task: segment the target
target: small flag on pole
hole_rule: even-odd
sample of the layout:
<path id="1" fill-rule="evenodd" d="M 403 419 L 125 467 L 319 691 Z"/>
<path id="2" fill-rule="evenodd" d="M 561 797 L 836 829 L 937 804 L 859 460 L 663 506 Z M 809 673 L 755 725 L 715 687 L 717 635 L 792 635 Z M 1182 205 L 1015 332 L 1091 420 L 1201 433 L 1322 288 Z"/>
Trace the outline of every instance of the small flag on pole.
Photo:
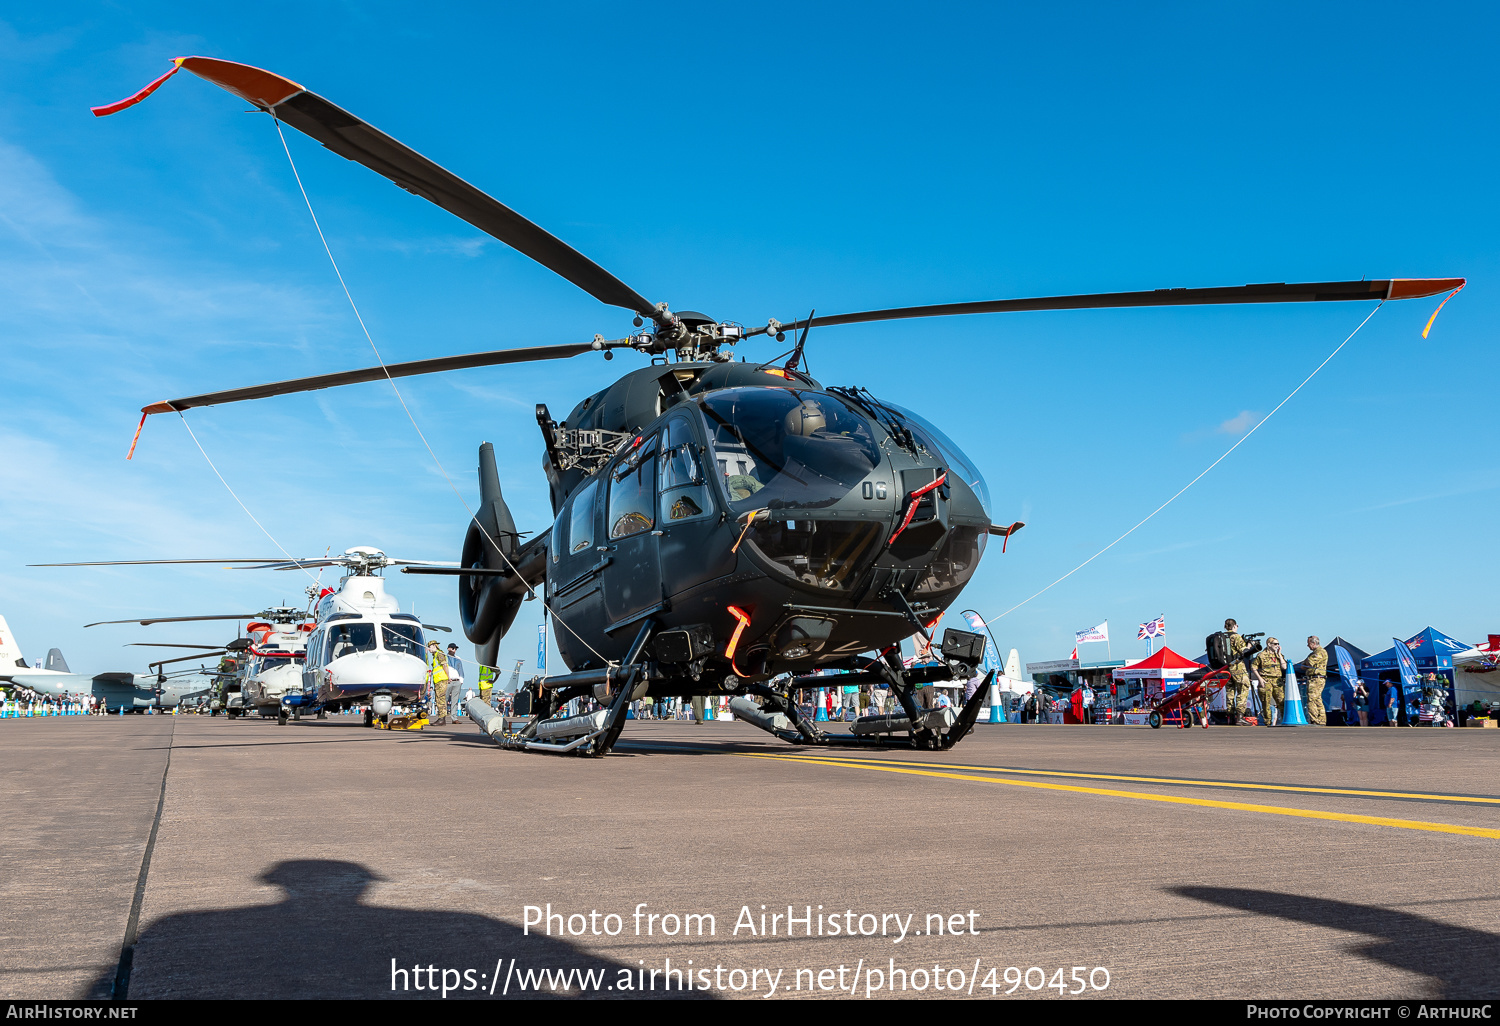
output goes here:
<path id="1" fill-rule="evenodd" d="M 1146 639 L 1164 636 L 1165 630 L 1164 615 L 1140 625 L 1139 624 L 1138 639 Z"/>
<path id="2" fill-rule="evenodd" d="M 1107 619 L 1102 624 L 1075 632 L 1075 644 L 1094 642 L 1109 642 Z"/>

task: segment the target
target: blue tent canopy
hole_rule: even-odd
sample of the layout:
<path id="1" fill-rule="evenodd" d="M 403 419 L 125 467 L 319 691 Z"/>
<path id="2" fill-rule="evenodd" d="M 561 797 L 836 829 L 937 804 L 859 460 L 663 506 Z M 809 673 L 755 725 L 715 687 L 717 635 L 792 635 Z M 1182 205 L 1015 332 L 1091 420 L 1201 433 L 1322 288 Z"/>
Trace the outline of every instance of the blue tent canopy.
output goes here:
<path id="1" fill-rule="evenodd" d="M 1452 669 L 1452 655 L 1467 650 L 1473 646 L 1459 641 L 1429 626 L 1405 642 L 1419 670 Z M 1361 663 L 1361 670 L 1393 670 L 1398 668 L 1395 650 L 1393 647 L 1365 658 Z"/>
<path id="2" fill-rule="evenodd" d="M 1429 626 L 1405 642 L 1419 671 L 1436 673 L 1447 685 L 1452 697 L 1452 656 L 1473 647 Z M 1385 723 L 1385 697 L 1378 682 L 1384 680 L 1395 682 L 1399 670 L 1395 649 L 1391 647 L 1359 661 L 1360 676 L 1371 684 L 1371 698 L 1370 717 L 1373 724 Z M 1405 696 L 1409 706 L 1416 696 Z"/>

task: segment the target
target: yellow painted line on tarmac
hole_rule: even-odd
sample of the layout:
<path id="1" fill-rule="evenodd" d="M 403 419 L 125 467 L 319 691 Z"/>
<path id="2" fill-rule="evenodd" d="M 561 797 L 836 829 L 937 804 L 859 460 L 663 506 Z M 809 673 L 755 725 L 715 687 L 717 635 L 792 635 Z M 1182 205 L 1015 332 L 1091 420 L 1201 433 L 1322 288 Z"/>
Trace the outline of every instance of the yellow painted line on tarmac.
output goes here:
<path id="1" fill-rule="evenodd" d="M 902 764 L 812 758 L 786 755 L 738 753 L 741 757 L 820 765 L 849 767 L 901 774 L 1005 785 L 1063 792 L 1125 798 L 1171 804 L 1184 805 L 1342 822 L 1496 839 L 1500 839 L 1500 829 L 1485 828 L 1423 821 L 1224 801 L 1183 796 L 1165 795 L 1039 781 L 1007 779 L 1002 777 L 945 772 Z"/>
<path id="2" fill-rule="evenodd" d="M 1183 778 L 1174 778 L 1043 770 L 1023 768 L 920 763 L 902 760 L 900 765 L 949 771 L 960 770 L 1080 779 L 1213 787 L 1281 792 L 1470 803 L 1500 805 L 1500 798 L 1478 796 L 1416 793 L 1359 789 L 1349 789 Z M 838 756 L 826 756 L 828 762 L 860 766 L 887 766 L 893 763 L 882 760 L 856 759 Z"/>

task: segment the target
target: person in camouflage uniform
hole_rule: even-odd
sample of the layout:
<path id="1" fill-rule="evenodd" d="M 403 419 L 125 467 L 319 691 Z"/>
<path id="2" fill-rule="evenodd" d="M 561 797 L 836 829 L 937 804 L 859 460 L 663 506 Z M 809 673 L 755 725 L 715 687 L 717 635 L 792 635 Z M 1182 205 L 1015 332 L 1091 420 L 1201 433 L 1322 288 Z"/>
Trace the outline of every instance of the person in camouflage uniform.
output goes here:
<path id="1" fill-rule="evenodd" d="M 1281 652 L 1279 641 L 1274 637 L 1267 637 L 1265 648 L 1251 660 L 1252 675 L 1260 681 L 1260 693 L 1265 713 L 1265 725 L 1274 725 L 1280 718 L 1280 711 L 1284 698 L 1284 681 L 1287 663 Z"/>
<path id="2" fill-rule="evenodd" d="M 1250 674 L 1243 657 L 1250 644 L 1238 632 L 1237 621 L 1228 618 L 1223 627 L 1229 634 L 1230 666 L 1231 676 L 1230 682 L 1226 689 L 1226 709 L 1231 724 L 1238 724 L 1243 716 L 1250 687 Z"/>
<path id="3" fill-rule="evenodd" d="M 1328 653 L 1321 645 L 1319 638 L 1315 636 L 1309 636 L 1307 640 L 1309 654 L 1304 663 L 1305 673 L 1303 683 L 1305 688 L 1304 703 L 1309 724 L 1326 725 L 1326 715 L 1322 699 L 1322 693 L 1326 683 Z"/>

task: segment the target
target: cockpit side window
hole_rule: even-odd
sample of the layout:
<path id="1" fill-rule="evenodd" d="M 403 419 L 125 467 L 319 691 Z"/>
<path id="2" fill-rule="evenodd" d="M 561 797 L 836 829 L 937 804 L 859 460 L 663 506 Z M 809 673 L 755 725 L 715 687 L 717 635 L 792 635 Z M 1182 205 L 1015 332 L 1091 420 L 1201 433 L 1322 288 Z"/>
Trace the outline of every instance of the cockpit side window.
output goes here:
<path id="1" fill-rule="evenodd" d="M 713 504 L 703 466 L 702 449 L 697 442 L 685 417 L 677 417 L 669 421 L 663 437 L 663 448 L 659 462 L 660 522 L 666 524 L 707 516 L 713 514 Z"/>
<path id="2" fill-rule="evenodd" d="M 594 547 L 593 535 L 595 504 L 598 482 L 597 477 L 576 494 L 572 502 L 566 539 L 561 540 L 570 555 L 588 551 Z"/>
<path id="3" fill-rule="evenodd" d="M 610 539 L 619 539 L 652 530 L 655 525 L 654 518 L 657 452 L 656 441 L 654 437 L 642 443 L 633 452 L 611 468 L 608 517 Z"/>

